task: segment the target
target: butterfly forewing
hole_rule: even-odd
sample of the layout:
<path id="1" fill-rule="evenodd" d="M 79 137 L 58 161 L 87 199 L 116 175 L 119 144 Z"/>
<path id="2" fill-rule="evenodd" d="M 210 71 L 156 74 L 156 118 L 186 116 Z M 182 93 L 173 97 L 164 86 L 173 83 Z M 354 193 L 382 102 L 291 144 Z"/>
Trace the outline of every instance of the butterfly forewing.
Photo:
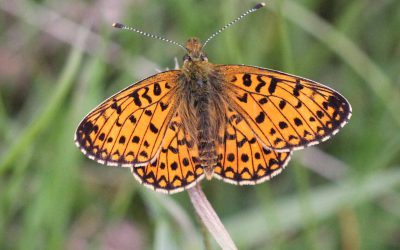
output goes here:
<path id="1" fill-rule="evenodd" d="M 159 150 L 169 123 L 172 117 L 174 110 L 174 88 L 175 88 L 179 71 L 167 71 L 148 78 L 136 84 L 132 85 L 111 97 L 105 101 L 87 115 L 80 124 L 77 129 L 75 137 L 75 141 L 85 155 L 103 164 L 128 166 L 137 165 L 144 165 L 155 157 Z"/>
<path id="2" fill-rule="evenodd" d="M 226 88 L 230 90 L 237 110 L 256 135 L 263 143 L 268 148 L 279 151 L 289 151 L 316 144 L 327 139 L 346 124 L 351 115 L 351 107 L 347 100 L 337 92 L 325 86 L 307 79 L 272 70 L 248 66 L 232 65 L 222 65 L 217 67 L 224 76 Z"/>

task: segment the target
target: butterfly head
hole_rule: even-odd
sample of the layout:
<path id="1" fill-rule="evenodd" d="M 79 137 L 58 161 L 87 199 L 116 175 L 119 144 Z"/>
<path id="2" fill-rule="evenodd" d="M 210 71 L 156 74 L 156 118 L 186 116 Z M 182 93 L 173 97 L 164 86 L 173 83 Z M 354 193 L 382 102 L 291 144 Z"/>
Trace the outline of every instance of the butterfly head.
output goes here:
<path id="1" fill-rule="evenodd" d="M 184 63 L 207 62 L 208 62 L 208 58 L 207 57 L 203 51 L 203 46 L 198 38 L 191 38 L 187 40 L 186 47 L 187 53 L 183 58 Z"/>

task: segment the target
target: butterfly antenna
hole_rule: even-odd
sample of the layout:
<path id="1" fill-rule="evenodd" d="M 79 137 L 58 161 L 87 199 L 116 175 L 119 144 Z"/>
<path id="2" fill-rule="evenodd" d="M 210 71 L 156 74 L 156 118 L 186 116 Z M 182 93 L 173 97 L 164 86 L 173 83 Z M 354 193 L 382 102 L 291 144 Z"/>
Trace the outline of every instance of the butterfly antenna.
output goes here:
<path id="1" fill-rule="evenodd" d="M 182 45 L 176 42 L 159 36 L 142 31 L 125 25 L 120 23 L 113 23 L 112 26 L 116 28 L 132 31 L 148 37 L 157 39 L 173 44 L 178 46 L 187 51 L 187 49 Z"/>
<path id="2" fill-rule="evenodd" d="M 242 19 L 249 14 L 252 13 L 265 6 L 265 3 L 261 2 L 262 3 L 259 3 L 252 8 L 245 12 L 241 15 L 235 19 L 224 26 L 214 33 L 204 42 L 203 47 L 204 48 L 208 42 L 223 31 L 237 22 Z"/>

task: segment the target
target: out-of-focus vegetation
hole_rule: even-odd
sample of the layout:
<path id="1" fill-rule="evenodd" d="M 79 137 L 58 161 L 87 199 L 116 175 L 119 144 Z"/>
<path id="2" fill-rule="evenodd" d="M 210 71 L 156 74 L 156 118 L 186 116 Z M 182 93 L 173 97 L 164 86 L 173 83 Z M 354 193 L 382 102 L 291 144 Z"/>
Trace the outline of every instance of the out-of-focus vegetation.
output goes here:
<path id="1" fill-rule="evenodd" d="M 219 1 L 172 0 L 168 1 L 75 1 L 44 1 L 17 0 L 0 1 L 0 249 L 203 249 L 201 231 L 186 192 L 171 196 L 161 195 L 139 185 L 127 169 L 104 167 L 85 158 L 73 144 L 74 129 L 87 112 L 112 93 L 163 68 L 174 66 L 173 57 L 183 57 L 181 49 L 162 42 L 111 28 L 113 22 L 120 21 L 140 29 L 167 37 L 182 43 L 190 36 L 206 37 L 256 2 L 235 0 Z M 353 116 L 348 125 L 335 137 L 321 145 L 294 153 L 294 158 L 284 172 L 269 182 L 252 187 L 238 187 L 215 180 L 202 182 L 205 192 L 240 249 L 400 249 L 400 243 L 400 20 L 400 2 L 396 0 L 317 1 L 313 0 L 269 0 L 266 7 L 223 33 L 209 44 L 207 51 L 210 61 L 215 63 L 256 65 L 286 71 L 325 83 L 345 95 L 353 106 Z"/>

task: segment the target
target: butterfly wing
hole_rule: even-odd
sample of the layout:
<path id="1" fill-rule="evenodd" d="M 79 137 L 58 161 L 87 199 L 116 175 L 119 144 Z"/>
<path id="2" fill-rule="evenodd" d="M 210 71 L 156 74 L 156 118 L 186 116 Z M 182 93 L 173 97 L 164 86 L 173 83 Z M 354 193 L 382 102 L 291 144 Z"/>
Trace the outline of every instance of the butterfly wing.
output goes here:
<path id="1" fill-rule="evenodd" d="M 299 149 L 316 144 L 329 138 L 347 123 L 351 115 L 351 107 L 349 103 L 344 97 L 334 90 L 311 80 L 273 70 L 241 65 L 222 65 L 216 66 L 225 78 L 226 89 L 231 90 L 232 99 L 241 116 L 244 118 L 255 134 L 267 148 L 283 152 Z"/>
<path id="2" fill-rule="evenodd" d="M 109 98 L 89 113 L 83 120 L 78 127 L 75 136 L 75 142 L 82 152 L 90 158 L 102 164 L 114 166 L 122 166 L 145 165 L 155 157 L 159 150 L 166 133 L 167 127 L 172 117 L 174 110 L 174 103 L 173 94 L 180 71 L 174 70 L 157 74 L 130 86 Z"/>
<path id="3" fill-rule="evenodd" d="M 200 163 L 198 156 L 198 151 L 196 145 L 192 142 L 184 131 L 181 123 L 181 119 L 176 115 L 172 120 L 167 130 L 164 142 L 163 142 L 160 153 L 155 161 L 144 166 L 134 167 L 130 167 L 133 174 L 139 182 L 156 191 L 172 194 L 182 191 L 191 187 L 204 177 L 204 171 Z"/>
<path id="4" fill-rule="evenodd" d="M 214 169 L 214 176 L 218 179 L 222 179 L 229 183 L 243 185 L 251 185 L 263 182 L 280 173 L 290 160 L 291 152 L 276 152 L 264 147 L 260 140 L 256 138 L 255 134 L 250 127 L 235 110 L 229 109 L 227 112 L 227 123 L 224 131 L 221 131 L 220 136 L 224 140 L 220 145 L 219 150 L 222 154 L 221 160 Z"/>

